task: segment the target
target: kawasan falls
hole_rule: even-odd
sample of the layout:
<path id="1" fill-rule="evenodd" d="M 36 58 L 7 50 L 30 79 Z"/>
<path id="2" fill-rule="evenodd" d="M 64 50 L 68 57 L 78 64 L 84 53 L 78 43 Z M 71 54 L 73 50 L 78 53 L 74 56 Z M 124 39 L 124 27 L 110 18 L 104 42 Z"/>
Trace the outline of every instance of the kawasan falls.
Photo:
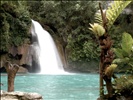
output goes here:
<path id="1" fill-rule="evenodd" d="M 0 96 L 1 100 L 133 100 L 133 27 L 133 4 L 132 0 L 124 1 L 126 0 L 118 1 L 49 1 L 41 0 L 39 1 L 1 1 L 1 9 L 0 22 L 1 28 L 0 30 L 1 34 L 1 38 L 0 42 L 1 46 L 0 51 L 0 69 L 1 77 L 0 82 L 1 92 Z"/>
<path id="2" fill-rule="evenodd" d="M 86 99 L 90 99 L 88 98 L 95 100 L 98 96 L 98 84 L 97 84 L 99 80 L 98 78 L 98 74 L 83 74 L 71 73 L 64 71 L 63 67 L 63 63 L 62 63 L 58 52 L 55 44 L 52 38 L 48 32 L 42 28 L 42 26 L 37 22 L 33 20 L 32 21 L 33 27 L 31 31 L 34 36 L 35 33 L 38 38 L 38 45 L 34 45 L 36 50 L 36 53 L 40 52 L 39 56 L 39 61 L 41 69 L 41 71 L 40 72 L 35 74 L 31 73 L 21 75 L 21 74 L 16 76 L 15 83 L 15 90 L 18 91 L 35 92 L 39 93 L 43 96 L 45 100 L 62 100 Z M 0 88 L 3 90 L 7 90 L 7 76 L 3 75 L 1 78 L 1 82 L 5 85 Z"/>

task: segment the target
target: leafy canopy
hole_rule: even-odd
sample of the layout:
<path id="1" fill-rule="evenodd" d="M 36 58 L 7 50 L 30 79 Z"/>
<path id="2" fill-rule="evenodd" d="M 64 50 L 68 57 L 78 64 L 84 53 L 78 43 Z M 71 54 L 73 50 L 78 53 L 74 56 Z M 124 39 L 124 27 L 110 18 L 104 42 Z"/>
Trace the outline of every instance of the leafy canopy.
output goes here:
<path id="1" fill-rule="evenodd" d="M 1 25 L 0 31 L 1 41 L 0 39 L 1 45 L 0 51 L 8 52 L 8 49 L 12 46 L 18 46 L 23 44 L 25 39 L 28 39 L 26 40 L 30 41 L 28 38 L 28 34 L 31 23 L 31 18 L 30 20 L 29 14 L 25 9 L 20 3 L 21 2 L 14 1 L 16 2 L 10 1 L 2 1 L 0 5 L 1 9 L 0 12 L 1 10 L 0 19 L 1 19 L 0 22 L 0 27 Z"/>

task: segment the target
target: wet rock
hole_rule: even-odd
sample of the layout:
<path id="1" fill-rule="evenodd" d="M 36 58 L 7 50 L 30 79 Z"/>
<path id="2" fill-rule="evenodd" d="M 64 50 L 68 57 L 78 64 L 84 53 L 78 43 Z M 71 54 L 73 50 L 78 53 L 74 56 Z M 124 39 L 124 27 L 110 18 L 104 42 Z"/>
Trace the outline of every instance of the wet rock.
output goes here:
<path id="1" fill-rule="evenodd" d="M 1 95 L 0 93 L 1 100 L 43 100 L 42 96 L 40 94 L 36 93 L 20 92 L 21 91 L 9 92 L 8 92 L 1 90 Z"/>

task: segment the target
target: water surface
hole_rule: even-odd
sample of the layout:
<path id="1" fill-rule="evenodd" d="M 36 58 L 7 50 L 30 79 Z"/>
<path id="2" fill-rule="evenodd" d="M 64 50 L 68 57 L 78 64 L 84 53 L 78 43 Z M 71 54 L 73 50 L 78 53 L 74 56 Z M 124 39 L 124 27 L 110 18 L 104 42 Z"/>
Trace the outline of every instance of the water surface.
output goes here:
<path id="1" fill-rule="evenodd" d="M 15 91 L 33 92 L 36 92 L 42 95 L 44 99 L 45 100 L 95 100 L 98 98 L 99 92 L 99 78 L 97 74 L 77 74 L 59 75 L 52 75 L 34 74 L 25 74 L 21 75 L 17 75 L 15 79 Z M 1 78 L 1 83 L 5 84 L 0 88 L 3 90 L 7 90 L 7 77 L 6 75 L 2 75 Z"/>

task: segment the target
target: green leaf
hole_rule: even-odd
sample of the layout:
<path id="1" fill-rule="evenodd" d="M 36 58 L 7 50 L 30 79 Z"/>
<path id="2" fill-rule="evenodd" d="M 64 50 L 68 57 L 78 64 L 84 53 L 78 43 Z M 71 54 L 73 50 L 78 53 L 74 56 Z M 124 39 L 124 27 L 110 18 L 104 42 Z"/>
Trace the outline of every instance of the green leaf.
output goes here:
<path id="1" fill-rule="evenodd" d="M 105 75 L 106 75 L 111 78 L 112 74 L 113 76 L 114 71 L 117 67 L 117 64 L 110 64 L 112 65 L 108 65 L 110 66 L 106 68 L 105 71 Z"/>
<path id="2" fill-rule="evenodd" d="M 114 58 L 113 63 L 128 63 L 130 59 L 127 57 L 123 58 L 122 59 L 120 58 L 115 59 Z"/>
<path id="3" fill-rule="evenodd" d="M 133 40 L 130 34 L 129 34 L 125 32 L 125 34 L 124 32 L 122 38 L 122 42 L 121 46 L 124 51 L 129 54 L 131 54 L 131 52 L 133 44 Z"/>
<path id="4" fill-rule="evenodd" d="M 123 59 L 117 58 L 118 59 L 114 59 L 112 63 L 122 63 L 123 61 Z"/>
<path id="5" fill-rule="evenodd" d="M 118 49 L 114 48 L 114 51 L 117 57 L 119 58 L 123 58 L 124 56 L 123 57 L 123 53 L 122 49 L 116 48 Z"/>
<path id="6" fill-rule="evenodd" d="M 132 0 L 128 0 L 126 1 L 116 1 L 112 2 L 111 7 L 108 7 L 108 9 L 106 11 L 107 16 L 106 14 L 108 21 L 108 27 L 110 28 L 113 24 L 120 14 L 120 12 L 121 14 L 124 8 L 125 10 L 125 8 L 128 4 L 132 2 Z"/>
<path id="7" fill-rule="evenodd" d="M 95 17 L 95 22 L 101 25 L 102 25 L 103 22 L 102 21 L 101 13 L 96 13 L 94 19 Z"/>

